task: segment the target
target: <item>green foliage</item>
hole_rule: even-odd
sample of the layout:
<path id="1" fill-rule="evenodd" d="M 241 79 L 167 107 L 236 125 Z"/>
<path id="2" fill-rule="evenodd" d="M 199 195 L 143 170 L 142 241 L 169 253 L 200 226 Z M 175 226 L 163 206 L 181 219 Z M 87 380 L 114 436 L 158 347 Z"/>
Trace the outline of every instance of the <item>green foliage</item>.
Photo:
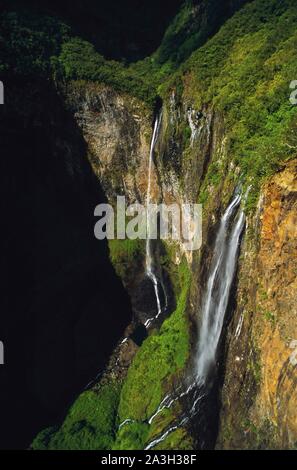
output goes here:
<path id="1" fill-rule="evenodd" d="M 209 195 L 209 188 L 210 186 L 215 187 L 219 184 L 223 177 L 222 170 L 222 169 L 217 160 L 213 160 L 209 165 L 205 176 L 199 193 L 199 203 L 206 207 Z"/>
<path id="2" fill-rule="evenodd" d="M 156 410 L 161 401 L 164 397 L 166 386 L 175 375 L 182 370 L 186 363 L 189 355 L 189 327 L 185 312 L 187 301 L 187 296 L 190 285 L 190 273 L 186 262 L 184 259 L 179 268 L 180 283 L 182 287 L 175 312 L 164 322 L 159 332 L 152 335 L 145 341 L 133 361 L 122 389 L 119 410 L 119 418 L 121 422 L 127 419 L 135 420 L 137 425 L 142 425 Z M 129 449 L 134 441 L 134 433 L 136 428 L 128 424 L 118 434 L 116 444 L 119 448 Z M 138 445 L 143 449 L 145 433 L 139 433 L 144 438 Z"/>
<path id="3" fill-rule="evenodd" d="M 69 38 L 70 28 L 56 18 L 46 17 L 23 13 L 22 15 L 13 12 L 3 13 L 0 17 L 0 24 L 1 28 L 0 37 L 1 46 L 0 69 L 1 73 L 11 73 L 25 77 L 29 77 L 36 78 L 49 76 L 51 67 L 50 61 L 50 57 L 59 53 L 61 43 Z"/>
<path id="4" fill-rule="evenodd" d="M 274 315 L 271 311 L 265 310 L 263 313 L 266 320 L 268 321 L 274 326 L 276 322 L 276 318 L 275 313 Z"/>
<path id="5" fill-rule="evenodd" d="M 231 4 L 220 0 L 207 0 L 201 5 L 197 5 L 198 2 L 193 0 L 186 0 L 182 6 L 179 12 L 171 23 L 166 32 L 160 46 L 153 57 L 156 62 L 161 65 L 162 72 L 166 70 L 172 73 L 175 70 L 189 57 L 193 51 L 202 46 L 209 37 L 217 31 L 220 26 L 238 7 L 240 3 L 244 3 L 244 1 Z"/>
<path id="6" fill-rule="evenodd" d="M 209 165 L 208 170 L 207 176 L 208 178 L 208 183 L 213 186 L 217 186 L 217 185 L 220 181 L 222 176 L 221 173 L 219 165 L 217 161 L 216 161 L 214 162 L 213 162 Z"/>
<path id="7" fill-rule="evenodd" d="M 142 450 L 144 447 L 144 442 L 146 442 L 150 426 L 148 424 L 140 422 L 132 422 L 127 425 L 122 427 L 118 432 L 116 440 L 113 446 L 113 450 Z"/>
<path id="8" fill-rule="evenodd" d="M 289 159 L 296 154 L 296 141 L 293 137 L 297 122 L 297 107 L 292 106 L 289 101 L 290 92 L 289 83 L 297 77 L 296 53 L 297 39 L 296 25 L 297 19 L 297 7 L 295 1 L 289 0 L 280 2 L 276 0 L 256 0 L 246 6 L 225 23 L 219 32 L 202 47 L 192 54 L 191 58 L 181 67 L 177 80 L 184 79 L 187 96 L 195 100 L 194 106 L 198 109 L 203 104 L 208 103 L 224 114 L 228 135 L 228 158 L 240 167 L 243 179 L 252 183 L 252 189 L 246 206 L 250 210 L 254 208 L 261 182 L 276 171 L 282 161 Z M 168 86 L 168 93 L 172 86 L 171 82 Z"/>
<path id="9" fill-rule="evenodd" d="M 181 428 L 180 428 L 169 434 L 167 438 L 155 447 L 154 450 L 193 450 L 193 444 L 192 440 L 189 436 L 189 434 L 185 429 Z"/>
<path id="10" fill-rule="evenodd" d="M 182 43 L 189 41 L 189 27 L 193 19 L 193 6 L 191 1 L 186 1 L 184 5 L 167 30 L 164 37 L 161 45 L 156 54 L 156 59 L 160 64 L 165 62 L 170 63 L 182 62 L 182 59 L 185 58 L 187 46 Z M 176 46 L 180 44 L 180 48 Z"/>
<path id="11" fill-rule="evenodd" d="M 183 134 L 184 146 L 186 147 L 188 144 L 190 140 L 191 136 L 191 128 L 189 126 L 185 126 L 183 130 Z"/>
<path id="12" fill-rule="evenodd" d="M 119 62 L 106 60 L 97 52 L 92 44 L 77 37 L 73 37 L 62 45 L 61 52 L 58 58 L 58 66 L 63 72 L 63 76 L 68 80 L 89 80 L 101 82 L 112 86 L 115 90 L 125 92 L 133 95 L 150 104 L 154 103 L 155 95 L 155 89 L 151 88 L 141 74 L 132 71 Z"/>
<path id="13" fill-rule="evenodd" d="M 51 440 L 54 435 L 58 430 L 58 427 L 54 426 L 45 429 L 40 432 L 39 433 L 35 438 L 33 442 L 31 447 L 35 450 L 47 450 Z"/>
<path id="14" fill-rule="evenodd" d="M 296 155 L 297 143 L 297 108 L 289 103 L 289 83 L 297 77 L 296 49 L 297 45 L 297 6 L 295 0 L 255 0 L 250 2 L 236 14 L 203 46 L 192 53 L 219 24 L 212 24 L 211 29 L 200 28 L 201 23 L 192 24 L 193 16 L 192 2 L 187 2 L 168 30 L 161 46 L 153 56 L 126 67 L 123 63 L 107 60 L 97 52 L 91 43 L 74 36 L 69 27 L 58 19 L 6 12 L 1 17 L 1 42 L 4 46 L 0 66 L 0 72 L 32 77 L 52 77 L 56 80 L 92 80 L 110 85 L 116 90 L 136 96 L 150 105 L 154 104 L 158 91 L 166 99 L 175 87 L 177 100 L 183 97 L 192 100 L 196 110 L 208 105 L 223 115 L 226 128 L 228 161 L 232 161 L 240 168 L 244 186 L 251 183 L 252 187 L 246 202 L 246 211 L 253 211 L 261 184 L 287 160 Z M 155 411 L 173 380 L 184 368 L 189 356 L 189 328 L 186 312 L 187 299 L 191 278 L 187 264 L 184 259 L 177 270 L 172 263 L 173 253 L 168 252 L 162 256 L 161 262 L 173 276 L 177 305 L 175 312 L 166 320 L 160 329 L 145 340 L 133 361 L 122 389 L 116 384 L 103 385 L 99 391 L 84 392 L 73 405 L 60 429 L 49 428 L 41 432 L 32 443 L 34 449 L 142 449 L 156 431 L 156 426 L 163 426 L 156 419 L 150 427 L 146 421 Z M 111 260 L 119 274 L 125 279 L 131 265 L 142 260 L 144 244 L 138 240 L 114 240 L 109 243 Z M 199 202 L 206 204 L 209 187 L 218 185 L 222 176 L 222 166 L 214 159 L 209 166 L 200 193 Z M 248 368 L 256 384 L 261 381 L 261 366 L 256 353 L 249 360 Z M 166 446 L 190 446 L 189 441 L 183 441 L 183 431 L 179 430 L 166 439 Z M 190 127 L 180 127 L 178 132 L 185 146 L 190 137 Z M 128 418 L 136 421 L 123 426 L 116 434 L 117 424 Z M 264 312 L 266 319 L 274 323 L 275 319 L 271 312 Z M 171 410 L 162 417 L 168 424 L 172 418 Z M 187 61 L 180 65 L 188 57 Z"/>
<path id="15" fill-rule="evenodd" d="M 122 388 L 121 384 L 109 383 L 102 385 L 99 391 L 92 390 L 82 393 L 71 407 L 60 429 L 54 428 L 49 428 L 39 433 L 32 443 L 32 449 L 83 449 L 106 450 L 115 449 L 132 450 L 143 449 L 146 441 L 156 432 L 155 426 L 161 427 L 157 420 L 150 426 L 145 422 L 156 410 L 166 391 L 166 387 L 175 375 L 183 370 L 189 355 L 189 327 L 185 312 L 187 300 L 187 296 L 191 278 L 189 269 L 184 259 L 178 268 L 180 293 L 176 310 L 164 323 L 159 332 L 152 335 L 145 341 L 134 359 Z M 169 438 L 170 448 L 177 442 L 183 442 L 182 448 L 190 448 L 189 440 L 186 440 L 184 435 L 180 433 Z M 128 418 L 135 420 L 124 426 L 117 432 L 118 424 Z M 170 423 L 172 417 L 168 409 L 161 424 Z"/>
<path id="16" fill-rule="evenodd" d="M 0 17 L 0 24 L 1 28 L 0 39 L 4 46 L 1 51 L 0 64 L 0 72 L 13 75 L 35 79 L 42 78 L 52 78 L 56 80 L 86 80 L 97 81 L 112 86 L 115 90 L 127 93 L 137 97 L 152 106 L 156 97 L 156 85 L 152 73 L 146 74 L 145 60 L 142 66 L 134 68 L 125 67 L 121 62 L 109 61 L 97 52 L 91 43 L 73 35 L 69 26 L 55 17 L 40 16 L 33 13 L 19 12 L 5 12 Z"/>
<path id="17" fill-rule="evenodd" d="M 137 264 L 142 262 L 144 255 L 144 241 L 139 239 L 132 240 L 128 239 L 122 240 L 115 239 L 109 241 L 110 258 L 115 269 L 118 275 L 123 279 L 127 279 L 129 276 L 129 270 L 131 269 L 131 265 L 137 266 Z"/>
<path id="18" fill-rule="evenodd" d="M 247 449 L 262 450 L 274 450 L 278 447 L 276 446 L 277 440 L 276 438 L 277 434 L 277 429 L 275 425 L 267 418 L 259 424 L 255 424 L 251 419 L 245 418 L 241 424 L 242 430 L 245 436 Z"/>
<path id="19" fill-rule="evenodd" d="M 177 253 L 179 253 L 179 246 L 172 241 L 168 242 L 164 239 L 162 242 L 162 253 L 159 260 L 160 264 L 165 271 L 169 274 L 170 278 L 176 298 L 178 298 L 181 292 L 183 286 L 182 285 L 183 280 L 187 278 L 187 267 L 186 263 L 182 263 L 178 265 L 173 262 L 176 258 Z"/>
<path id="20" fill-rule="evenodd" d="M 102 386 L 98 393 L 92 390 L 82 393 L 74 403 L 70 409 L 60 429 L 49 428 L 39 433 L 32 443 L 32 448 L 36 450 L 41 450 L 45 449 L 54 450 L 107 450 L 111 449 L 114 438 L 114 432 L 116 423 L 117 409 L 119 400 L 120 386 L 115 383 L 110 383 Z"/>

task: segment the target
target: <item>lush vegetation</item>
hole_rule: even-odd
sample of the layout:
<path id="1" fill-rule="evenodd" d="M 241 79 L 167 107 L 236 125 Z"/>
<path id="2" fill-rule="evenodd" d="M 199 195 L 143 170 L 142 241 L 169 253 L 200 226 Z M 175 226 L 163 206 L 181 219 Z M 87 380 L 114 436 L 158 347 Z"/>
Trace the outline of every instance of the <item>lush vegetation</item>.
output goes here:
<path id="1" fill-rule="evenodd" d="M 120 385 L 115 383 L 110 383 L 101 386 L 99 392 L 92 390 L 86 391 L 81 394 L 70 409 L 63 424 L 59 429 L 55 428 L 49 428 L 39 433 L 33 442 L 32 447 L 36 450 L 53 449 L 62 450 L 110 450 L 113 443 L 115 435 L 114 431 L 116 428 L 117 410 L 119 399 Z"/>
<path id="2" fill-rule="evenodd" d="M 119 431 L 115 447 L 128 449 L 136 447 L 141 449 L 144 444 L 154 433 L 154 424 L 150 427 L 146 423 L 150 416 L 155 412 L 166 393 L 166 389 L 170 384 L 174 376 L 183 370 L 189 355 L 189 327 L 185 313 L 187 302 L 187 296 L 190 286 L 190 272 L 185 259 L 179 266 L 179 292 L 176 310 L 163 324 L 159 331 L 149 337 L 143 344 L 136 356 L 128 372 L 127 378 L 122 389 L 119 407 L 119 420 L 132 419 L 135 423 L 126 425 Z M 135 432 L 138 437 L 135 442 Z"/>
<path id="3" fill-rule="evenodd" d="M 40 15 L 50 15 L 61 19 L 64 23 L 69 24 L 76 35 L 90 41 L 105 58 L 121 61 L 133 62 L 149 55 L 156 50 L 160 43 L 164 32 L 184 0 L 172 0 L 168 1 L 152 0 L 148 1 L 138 0 L 75 0 L 70 1 L 46 0 L 2 0 L 1 5 L 3 9 L 29 12 Z"/>
<path id="4" fill-rule="evenodd" d="M 189 355 L 189 328 L 186 313 L 187 296 L 190 285 L 190 271 L 184 259 L 178 269 L 178 280 L 177 289 L 178 300 L 176 310 L 164 323 L 159 332 L 155 331 L 150 337 L 146 339 L 133 361 L 123 385 L 119 383 L 107 383 L 101 386 L 99 390 L 90 390 L 81 394 L 70 409 L 61 427 L 57 428 L 51 427 L 38 434 L 32 445 L 33 449 L 143 449 L 145 443 L 163 429 L 164 425 L 169 424 L 173 418 L 172 411 L 167 411 L 161 416 L 162 420 L 155 420 L 151 426 L 147 424 L 148 418 L 153 414 L 164 397 L 173 377 L 182 372 Z M 170 437 L 171 448 L 179 441 L 184 448 L 189 448 L 189 440 L 181 430 Z M 118 431 L 118 425 L 126 419 L 134 420 Z"/>
<path id="5" fill-rule="evenodd" d="M 24 78 L 29 77 L 35 79 L 41 77 L 46 78 L 50 76 L 51 70 L 51 57 L 55 57 L 59 52 L 61 44 L 69 39 L 70 31 L 69 27 L 56 18 L 48 17 L 41 17 L 34 15 L 24 13 L 19 15 L 17 12 L 7 12 L 0 15 L 0 39 L 1 43 L 0 70 L 1 76 L 8 74 L 19 76 Z"/>
<path id="6" fill-rule="evenodd" d="M 0 40 L 3 46 L 1 50 L 0 61 L 0 69 L 1 77 L 14 76 L 26 79 L 52 78 L 56 81 L 73 80 L 86 80 L 97 81 L 111 86 L 118 91 L 129 93 L 152 105 L 156 97 L 156 85 L 153 75 L 145 75 L 140 67 L 131 69 L 120 62 L 106 60 L 103 56 L 99 54 L 91 43 L 73 35 L 70 27 L 55 17 L 41 16 L 31 13 L 21 12 L 5 12 L 0 17 L 0 23 L 1 27 Z"/>
<path id="7" fill-rule="evenodd" d="M 106 60 L 98 51 L 98 47 L 103 50 L 108 41 L 95 34 L 84 33 L 82 37 L 77 35 L 78 28 L 73 27 L 73 21 L 66 21 L 65 15 L 53 16 L 45 16 L 42 8 L 24 9 L 15 0 L 0 17 L 1 32 L 0 40 L 3 45 L 0 58 L 0 74 L 7 73 L 34 79 L 41 77 L 51 77 L 57 80 L 92 80 L 110 85 L 116 90 L 128 93 L 139 98 L 150 105 L 154 105 L 158 95 L 158 88 L 179 66 L 196 49 L 212 34 L 232 11 L 229 6 L 224 6 L 220 0 L 209 0 L 205 5 L 201 15 L 198 11 L 195 0 L 186 0 L 167 30 L 158 50 L 147 58 L 126 66 L 125 61 Z M 110 31 L 119 27 L 118 20 L 107 4 L 106 16 L 94 2 L 89 1 L 92 16 L 89 21 L 93 22 L 93 18 L 102 19 L 109 24 Z M 58 9 L 49 5 L 43 10 L 58 14 Z M 79 5 L 74 5 L 74 10 L 79 10 Z M 121 1 L 117 9 L 123 9 Z M 93 42 L 84 38 L 93 37 Z M 114 38 L 110 37 L 109 42 L 113 43 Z M 73 20 L 74 11 L 70 16 Z M 147 35 L 152 34 L 146 30 Z M 83 9 L 80 14 L 84 14 Z"/>
<path id="8" fill-rule="evenodd" d="M 135 267 L 142 263 L 144 256 L 144 241 L 138 239 L 132 240 L 128 239 L 122 240 L 115 239 L 113 240 L 109 240 L 110 259 L 117 273 L 121 278 L 125 280 L 129 280 L 131 268 L 131 265 Z"/>
<path id="9" fill-rule="evenodd" d="M 174 86 L 182 86 L 184 98 L 194 103 L 195 109 L 201 109 L 202 104 L 207 104 L 223 114 L 228 132 L 228 158 L 240 167 L 243 179 L 253 185 L 253 189 L 250 193 L 248 207 L 253 207 L 262 180 L 276 171 L 283 162 L 296 154 L 297 142 L 296 134 L 297 122 L 297 108 L 291 105 L 289 99 L 290 93 L 289 84 L 297 75 L 297 68 L 295 55 L 297 42 L 296 24 L 297 20 L 297 6 L 293 0 L 256 0 L 246 6 L 225 23 L 219 32 L 202 47 L 192 54 L 191 58 L 183 65 L 169 85 L 165 85 L 163 90 L 169 90 Z M 217 182 L 221 173 L 215 175 L 214 167 L 210 167 L 209 177 Z"/>

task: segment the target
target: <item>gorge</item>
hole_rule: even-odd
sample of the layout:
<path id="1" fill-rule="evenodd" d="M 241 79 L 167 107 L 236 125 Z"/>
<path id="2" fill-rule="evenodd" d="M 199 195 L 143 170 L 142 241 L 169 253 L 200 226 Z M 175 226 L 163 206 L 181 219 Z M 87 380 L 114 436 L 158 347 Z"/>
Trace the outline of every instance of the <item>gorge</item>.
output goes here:
<path id="1" fill-rule="evenodd" d="M 0 336 L 5 346 L 5 363 L 0 369 L 1 448 L 108 450 L 295 449 L 297 441 L 296 344 L 297 202 L 297 108 L 289 102 L 288 87 L 296 75 L 297 8 L 294 0 L 258 0 L 248 1 L 190 0 L 156 8 L 151 18 L 142 18 L 130 1 L 118 8 L 125 22 L 111 20 L 119 1 L 101 10 L 91 0 L 82 17 L 80 1 L 73 6 L 50 4 L 45 9 L 34 2 L 10 2 L 1 14 L 1 33 L 5 47 L 1 57 L 0 77 L 5 85 L 5 103 L 0 110 L 2 154 L 1 164 L 2 214 L 4 218 L 2 271 L 5 275 L 1 300 Z M 94 235 L 94 208 L 100 203 L 109 203 L 118 216 L 117 196 L 125 197 L 127 204 L 203 204 L 202 249 L 189 251 L 182 240 L 133 240 L 129 239 L 97 240 Z M 160 18 L 153 51 L 150 43 L 157 14 Z M 94 22 L 108 18 L 106 25 L 97 33 Z M 119 44 L 126 23 L 127 38 Z M 141 31 L 135 34 L 135 18 Z M 148 213 L 147 232 L 152 230 Z M 19 351 L 26 351 L 20 364 Z"/>

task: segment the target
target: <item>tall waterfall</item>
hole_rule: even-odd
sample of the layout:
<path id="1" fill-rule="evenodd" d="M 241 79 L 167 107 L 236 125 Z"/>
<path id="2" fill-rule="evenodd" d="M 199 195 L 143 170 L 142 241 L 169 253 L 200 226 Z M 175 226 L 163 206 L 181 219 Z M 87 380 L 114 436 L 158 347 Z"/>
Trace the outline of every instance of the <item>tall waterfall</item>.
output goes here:
<path id="1" fill-rule="evenodd" d="M 148 444 L 146 449 L 151 449 L 164 440 L 170 433 L 191 421 L 197 432 L 197 442 L 198 448 L 206 448 L 213 439 L 212 431 L 218 415 L 217 402 L 216 376 L 217 376 L 216 364 L 218 351 L 232 286 L 235 276 L 240 245 L 240 239 L 244 229 L 245 217 L 240 205 L 241 201 L 241 195 L 236 193 L 222 217 L 215 241 L 213 254 L 207 278 L 206 289 L 201 301 L 201 321 L 198 338 L 198 345 L 194 369 L 186 384 L 182 384 L 174 395 L 170 394 L 163 399 L 155 413 L 150 417 L 149 424 L 165 409 L 172 407 L 177 400 L 184 400 L 187 410 L 161 434 Z"/>
<path id="2" fill-rule="evenodd" d="M 243 210 L 237 211 L 241 201 L 241 197 L 238 193 L 227 208 L 221 220 L 219 229 L 217 234 L 205 293 L 202 299 L 201 318 L 197 357 L 197 380 L 203 382 L 206 380 L 211 366 L 215 364 L 217 351 L 223 327 L 224 321 L 236 268 L 240 237 L 244 228 L 245 218 Z"/>
<path id="3" fill-rule="evenodd" d="M 158 134 L 160 121 L 160 116 L 157 116 L 155 120 L 153 133 L 150 148 L 148 170 L 148 182 L 146 199 L 147 215 L 146 221 L 147 223 L 146 251 L 146 273 L 153 285 L 156 299 L 157 307 L 157 314 L 155 317 L 151 318 L 146 321 L 145 326 L 147 327 L 151 324 L 153 320 L 159 317 L 162 312 L 162 308 L 161 303 L 159 292 L 159 283 L 154 271 L 153 259 L 152 248 L 152 242 L 150 238 L 151 232 L 151 220 L 149 206 L 150 208 L 151 196 L 151 180 L 153 161 L 153 156 L 156 143 L 158 138 Z"/>

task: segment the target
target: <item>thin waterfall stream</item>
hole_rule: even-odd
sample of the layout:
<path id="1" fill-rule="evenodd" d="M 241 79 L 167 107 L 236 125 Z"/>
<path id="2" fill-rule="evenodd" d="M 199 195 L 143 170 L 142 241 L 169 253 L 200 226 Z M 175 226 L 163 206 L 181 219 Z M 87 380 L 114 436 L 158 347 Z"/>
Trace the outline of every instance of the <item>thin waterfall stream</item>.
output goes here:
<path id="1" fill-rule="evenodd" d="M 153 132 L 150 147 L 148 166 L 148 182 L 146 196 L 146 209 L 147 207 L 146 218 L 147 233 L 146 240 L 146 255 L 145 259 L 146 275 L 152 283 L 154 290 L 157 309 L 157 314 L 144 322 L 144 326 L 148 329 L 153 322 L 167 309 L 168 301 L 166 290 L 161 278 L 160 280 L 155 273 L 154 262 L 154 257 L 152 247 L 152 241 L 150 237 L 152 232 L 151 225 L 152 218 L 150 216 L 150 211 L 149 209 L 151 201 L 151 186 L 153 162 L 154 151 L 158 138 L 162 115 L 161 111 L 155 118 Z M 94 379 L 93 379 L 83 388 L 86 390 L 95 383 L 103 372 L 99 372 Z M 123 423 L 120 424 L 119 428 L 134 421 L 130 419 L 126 419 Z M 124 337 L 119 344 L 122 345 L 128 341 L 129 337 Z M 163 307 L 162 304 L 160 294 L 160 290 L 162 291 L 164 302 Z"/>
<path id="2" fill-rule="evenodd" d="M 160 295 L 159 290 L 161 286 L 166 299 L 166 293 L 162 282 L 159 281 L 155 273 L 153 256 L 152 249 L 152 243 L 151 236 L 152 232 L 151 225 L 152 219 L 150 210 L 151 196 L 151 183 L 152 175 L 153 159 L 155 147 L 158 139 L 158 135 L 161 121 L 161 114 L 156 117 L 154 125 L 153 133 L 151 142 L 149 155 L 148 174 L 148 181 L 146 199 L 146 207 L 147 211 L 146 220 L 147 226 L 146 249 L 146 274 L 153 284 L 157 307 L 157 313 L 154 317 L 150 318 L 145 322 L 145 326 L 149 327 L 153 321 L 157 319 L 162 313 L 162 308 Z"/>
<path id="3" fill-rule="evenodd" d="M 191 423 L 197 434 L 196 438 L 198 448 L 207 448 L 212 438 L 208 436 L 208 432 L 210 421 L 217 419 L 217 410 L 216 406 L 217 396 L 216 382 L 217 378 L 217 364 L 220 344 L 234 280 L 237 268 L 241 237 L 243 233 L 245 224 L 245 216 L 241 206 L 242 194 L 236 193 L 222 216 L 217 234 L 215 239 L 213 253 L 207 277 L 206 287 L 201 299 L 201 316 L 194 367 L 187 384 L 182 384 L 174 394 L 166 396 L 150 419 L 149 424 L 166 408 L 171 408 L 174 403 L 186 397 L 185 403 L 187 410 L 158 437 L 148 444 L 146 448 L 148 450 L 165 440 L 170 433 L 182 426 Z"/>

